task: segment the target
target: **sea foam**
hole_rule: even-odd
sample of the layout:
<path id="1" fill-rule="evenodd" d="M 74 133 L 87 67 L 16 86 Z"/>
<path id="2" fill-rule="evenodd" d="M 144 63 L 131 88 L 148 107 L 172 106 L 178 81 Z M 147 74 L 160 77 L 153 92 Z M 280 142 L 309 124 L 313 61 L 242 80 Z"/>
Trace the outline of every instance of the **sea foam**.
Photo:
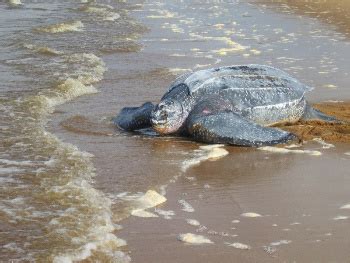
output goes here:
<path id="1" fill-rule="evenodd" d="M 186 160 L 182 163 L 181 169 L 184 173 L 185 172 L 191 167 L 199 165 L 200 163 L 204 161 L 211 160 L 213 161 L 221 158 L 229 154 L 227 150 L 223 148 L 225 146 L 223 145 L 207 145 L 205 146 L 201 146 L 200 145 L 199 150 L 197 150 L 193 158 Z"/>
<path id="2" fill-rule="evenodd" d="M 20 1 L 22 0 L 8 0 L 9 5 L 12 6 L 18 6 L 24 4 Z"/>
<path id="3" fill-rule="evenodd" d="M 249 218 L 261 217 L 261 215 L 257 213 L 252 212 L 249 212 L 241 214 L 242 217 L 251 217 Z"/>
<path id="4" fill-rule="evenodd" d="M 228 246 L 236 248 L 236 249 L 247 250 L 251 249 L 251 245 L 250 247 L 249 245 L 237 242 L 233 243 L 226 243 Z"/>
<path id="5" fill-rule="evenodd" d="M 84 26 L 82 22 L 78 20 L 79 21 L 72 21 L 55 24 L 41 27 L 36 29 L 36 31 L 40 32 L 49 33 L 54 33 L 52 34 L 67 32 L 75 32 L 82 31 L 82 30 Z"/>
<path id="6" fill-rule="evenodd" d="M 179 240 L 186 243 L 191 244 L 198 244 L 196 245 L 203 244 L 212 244 L 213 242 L 209 239 L 201 235 L 198 235 L 190 233 L 185 233 L 187 234 L 182 234 L 178 235 L 178 240 Z"/>
<path id="7" fill-rule="evenodd" d="M 265 146 L 263 147 L 259 147 L 258 149 L 263 151 L 267 151 L 277 153 L 285 154 L 290 153 L 303 154 L 307 154 L 313 156 L 319 156 L 323 154 L 319 151 L 313 150 L 294 150 L 283 148 L 269 146 Z"/>
<path id="8" fill-rule="evenodd" d="M 158 217 L 156 214 L 146 211 L 145 210 L 156 206 L 163 203 L 167 200 L 166 198 L 155 191 L 153 190 L 148 190 L 145 194 L 140 197 L 136 198 L 133 203 L 133 208 L 134 208 L 131 212 L 132 216 L 143 217 Z"/>
<path id="9" fill-rule="evenodd" d="M 120 15 L 117 13 L 112 11 L 113 9 L 113 7 L 107 6 L 88 6 L 81 9 L 85 12 L 92 14 L 94 14 L 102 18 L 102 20 L 107 21 L 114 21 L 120 18 Z"/>

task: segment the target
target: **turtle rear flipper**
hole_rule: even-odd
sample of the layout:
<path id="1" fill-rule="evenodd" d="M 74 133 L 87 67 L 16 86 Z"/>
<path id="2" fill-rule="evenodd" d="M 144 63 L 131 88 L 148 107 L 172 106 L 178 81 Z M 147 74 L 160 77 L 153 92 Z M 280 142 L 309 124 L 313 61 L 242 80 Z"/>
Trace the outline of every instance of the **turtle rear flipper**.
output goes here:
<path id="1" fill-rule="evenodd" d="M 257 146 L 272 145 L 286 143 L 293 140 L 297 140 L 297 138 L 294 134 L 275 128 L 265 127 L 252 122 L 233 112 L 220 112 L 208 115 L 202 114 L 196 114 L 189 117 L 187 127 L 188 132 L 195 140 L 207 143 L 219 143 L 243 146 Z"/>
<path id="2" fill-rule="evenodd" d="M 132 131 L 145 128 L 151 127 L 151 113 L 154 107 L 154 106 L 151 102 L 147 102 L 142 105 L 143 106 L 137 107 L 127 107 L 123 108 L 117 116 L 117 117 L 113 119 L 113 122 L 120 128 L 127 131 Z"/>
<path id="3" fill-rule="evenodd" d="M 332 116 L 330 116 L 314 108 L 308 104 L 307 104 L 303 115 L 301 119 L 304 120 L 321 120 L 326 122 L 330 122 L 341 123 L 341 121 L 336 118 Z"/>

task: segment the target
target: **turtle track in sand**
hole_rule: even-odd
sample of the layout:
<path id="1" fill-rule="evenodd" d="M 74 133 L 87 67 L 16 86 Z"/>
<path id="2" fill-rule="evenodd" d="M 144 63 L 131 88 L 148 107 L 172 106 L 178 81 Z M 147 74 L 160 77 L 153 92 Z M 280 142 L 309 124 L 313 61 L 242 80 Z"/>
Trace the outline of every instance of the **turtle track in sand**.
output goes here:
<path id="1" fill-rule="evenodd" d="M 297 135 L 300 139 L 305 140 L 311 140 L 315 138 L 321 138 L 326 141 L 339 142 L 343 142 L 350 143 L 350 102 L 339 102 L 335 103 L 331 102 L 326 102 L 322 103 L 313 104 L 312 106 L 326 114 L 334 116 L 345 123 L 329 123 L 317 120 L 307 121 L 302 120 L 295 123 L 286 123 L 275 125 L 275 126 L 287 131 L 291 132 Z"/>

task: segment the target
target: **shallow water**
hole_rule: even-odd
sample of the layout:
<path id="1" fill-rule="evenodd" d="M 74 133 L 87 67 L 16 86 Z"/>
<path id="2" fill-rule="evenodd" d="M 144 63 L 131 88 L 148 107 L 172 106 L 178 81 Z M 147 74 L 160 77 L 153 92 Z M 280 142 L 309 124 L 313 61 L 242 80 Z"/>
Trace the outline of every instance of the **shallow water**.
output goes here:
<path id="1" fill-rule="evenodd" d="M 315 88 L 308 96 L 310 101 L 348 100 L 350 96 L 348 87 L 349 41 L 345 30 L 307 14 L 295 12 L 280 12 L 279 4 L 254 5 L 244 1 L 221 1 L 215 4 L 204 1 L 129 2 L 109 1 L 95 3 L 27 1 L 20 5 L 1 3 L 1 44 L 3 48 L 0 59 L 1 99 L 0 220 L 0 260 L 39 261 L 76 261 L 83 260 L 151 262 L 210 261 L 231 262 L 233 257 L 249 262 L 260 261 L 343 261 L 349 257 L 347 235 L 349 210 L 340 208 L 350 203 L 348 192 L 349 144 L 338 144 L 328 148 L 316 141 L 309 141 L 301 147 L 282 152 L 232 147 L 207 148 L 183 138 L 155 137 L 151 133 L 131 135 L 117 130 L 110 120 L 122 107 L 138 105 L 146 101 L 157 102 L 175 76 L 189 70 L 234 64 L 251 63 L 269 64 L 284 69 Z M 191 245 L 178 241 L 179 234 L 196 233 L 214 244 Z M 262 217 L 241 216 L 257 214 Z M 321 152 L 318 156 L 307 153 Z"/>

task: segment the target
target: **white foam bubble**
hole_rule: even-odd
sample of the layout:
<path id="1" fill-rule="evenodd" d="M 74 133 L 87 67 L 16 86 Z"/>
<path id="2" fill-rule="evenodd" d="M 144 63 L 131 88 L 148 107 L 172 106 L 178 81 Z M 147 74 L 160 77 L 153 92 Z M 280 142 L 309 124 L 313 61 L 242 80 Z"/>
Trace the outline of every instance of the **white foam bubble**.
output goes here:
<path id="1" fill-rule="evenodd" d="M 168 184 L 163 184 L 165 185 L 161 185 L 159 188 L 160 192 L 161 195 L 165 196 L 166 195 L 166 191 L 168 186 Z"/>
<path id="2" fill-rule="evenodd" d="M 33 44 L 24 44 L 25 49 L 26 48 L 42 54 L 51 55 L 60 55 L 64 54 L 64 52 L 53 49 L 48 47 L 32 45 Z"/>
<path id="3" fill-rule="evenodd" d="M 47 97 L 45 97 L 50 107 L 54 107 L 56 106 L 64 103 L 80 96 L 89 94 L 93 94 L 98 92 L 97 89 L 92 86 L 87 86 L 78 80 L 69 78 L 57 87 L 57 92 L 58 90 L 57 96 Z"/>
<path id="4" fill-rule="evenodd" d="M 16 6 L 24 4 L 20 1 L 22 0 L 8 0 L 8 1 L 11 6 Z"/>
<path id="5" fill-rule="evenodd" d="M 127 244 L 124 240 L 117 238 L 114 235 L 110 234 L 105 237 L 105 239 L 98 242 L 90 242 L 81 247 L 80 249 L 73 252 L 67 252 L 66 254 L 55 256 L 53 260 L 54 263 L 69 263 L 77 261 L 80 261 L 88 258 L 92 255 L 92 251 L 97 249 L 104 244 L 108 245 L 108 243 L 113 244 L 117 244 L 118 247 L 124 246 Z M 115 255 L 119 257 L 120 257 L 123 252 L 119 251 L 119 253 Z"/>
<path id="6" fill-rule="evenodd" d="M 200 226 L 200 222 L 194 219 L 186 219 L 187 224 L 194 226 Z"/>
<path id="7" fill-rule="evenodd" d="M 171 210 L 164 210 L 157 208 L 153 211 L 161 216 L 163 216 L 163 218 L 168 220 L 172 219 L 173 216 L 175 216 L 175 212 Z"/>
<path id="8" fill-rule="evenodd" d="M 323 85 L 323 87 L 331 89 L 335 89 L 338 87 L 336 85 L 332 84 L 327 84 Z M 321 72 L 318 73 L 323 74 Z"/>
<path id="9" fill-rule="evenodd" d="M 120 15 L 117 13 L 112 11 L 110 7 L 104 6 L 98 7 L 100 6 L 90 6 L 83 8 L 83 11 L 89 13 L 95 14 L 103 18 L 102 19 L 102 20 L 107 21 L 114 21 L 120 18 Z"/>
<path id="10" fill-rule="evenodd" d="M 265 146 L 263 147 L 259 147 L 258 149 L 263 151 L 267 151 L 269 152 L 285 154 L 289 153 L 302 154 L 307 154 L 313 156 L 319 156 L 323 154 L 319 151 L 313 150 L 292 150 L 284 148 L 275 147 L 269 146 Z"/>
<path id="11" fill-rule="evenodd" d="M 350 209 L 350 203 L 345 205 L 344 205 L 339 208 L 341 209 Z"/>
<path id="12" fill-rule="evenodd" d="M 337 221 L 340 220 L 345 220 L 349 218 L 348 216 L 344 216 L 340 215 L 335 217 L 332 219 Z"/>
<path id="13" fill-rule="evenodd" d="M 132 209 L 131 215 L 138 217 L 148 218 L 157 217 L 159 216 L 151 212 L 146 211 L 142 209 L 134 209 L 133 211 Z"/>
<path id="14" fill-rule="evenodd" d="M 299 148 L 303 145 L 301 144 L 291 144 L 284 147 L 289 149 L 293 148 Z"/>
<path id="15" fill-rule="evenodd" d="M 236 249 L 247 250 L 251 249 L 251 245 L 250 247 L 249 245 L 237 242 L 233 243 L 226 243 L 228 246 L 236 248 Z"/>
<path id="16" fill-rule="evenodd" d="M 166 202 L 167 199 L 166 198 L 155 191 L 153 190 L 148 190 L 144 195 L 137 199 L 137 203 L 138 201 L 140 205 L 140 208 L 145 209 L 151 208 L 163 203 Z"/>
<path id="17" fill-rule="evenodd" d="M 182 73 L 180 74 L 191 71 L 190 69 L 186 68 L 170 68 L 169 70 L 170 72 L 175 74 L 179 74 Z"/>
<path id="18" fill-rule="evenodd" d="M 350 152 L 346 152 L 343 154 L 350 156 Z"/>
<path id="19" fill-rule="evenodd" d="M 345 101 L 337 100 L 327 100 L 324 102 L 333 103 L 342 103 Z"/>
<path id="20" fill-rule="evenodd" d="M 167 200 L 166 198 L 155 191 L 153 190 L 148 190 L 144 195 L 140 196 L 136 196 L 136 198 L 132 199 L 131 198 L 128 200 L 134 200 L 133 205 L 134 209 L 130 212 L 133 216 L 144 217 L 158 217 L 156 214 L 146 211 L 145 210 L 156 206 L 163 203 Z"/>
<path id="21" fill-rule="evenodd" d="M 241 216 L 244 217 L 248 217 L 252 218 L 261 217 L 261 215 L 257 213 L 252 212 L 248 212 L 246 213 L 242 213 Z"/>
<path id="22" fill-rule="evenodd" d="M 280 241 L 271 242 L 270 245 L 273 246 L 277 246 L 289 244 L 293 241 L 290 240 L 278 240 Z"/>
<path id="23" fill-rule="evenodd" d="M 261 53 L 261 51 L 255 49 L 251 49 L 250 52 L 255 55 L 260 55 Z"/>
<path id="24" fill-rule="evenodd" d="M 196 228 L 196 232 L 203 232 L 208 229 L 206 226 L 202 225 L 201 224 L 197 230 Z"/>
<path id="25" fill-rule="evenodd" d="M 185 172 L 190 168 L 194 166 L 199 165 L 201 162 L 209 160 L 213 161 L 221 158 L 229 154 L 229 153 L 226 149 L 222 148 L 225 145 L 207 145 L 205 146 L 200 146 L 198 151 L 197 149 L 194 156 L 194 157 L 190 159 L 183 161 L 181 169 L 184 173 Z"/>
<path id="26" fill-rule="evenodd" d="M 77 54 L 67 55 L 63 56 L 64 62 L 71 66 L 78 65 L 74 69 L 74 71 L 65 74 L 66 78 L 76 79 L 85 85 L 87 85 L 98 82 L 98 81 L 102 80 L 104 74 L 106 70 L 105 64 L 101 58 L 92 53 L 75 53 Z"/>
<path id="27" fill-rule="evenodd" d="M 212 244 L 213 242 L 209 239 L 201 235 L 198 235 L 190 233 L 185 233 L 187 234 L 182 234 L 178 235 L 178 240 L 179 240 L 186 243 L 191 244 Z"/>
<path id="28" fill-rule="evenodd" d="M 195 211 L 195 209 L 186 201 L 182 199 L 183 200 L 178 200 L 178 203 L 181 204 L 182 207 L 182 211 L 189 212 L 191 213 Z"/>
<path id="29" fill-rule="evenodd" d="M 240 220 L 232 220 L 231 222 L 235 224 L 240 223 Z"/>
<path id="30" fill-rule="evenodd" d="M 328 149 L 336 147 L 332 144 L 328 143 L 327 143 L 321 138 L 315 138 L 312 140 L 320 144 L 321 144 L 323 149 Z"/>
<path id="31" fill-rule="evenodd" d="M 75 32 L 82 31 L 82 30 L 84 26 L 82 22 L 80 21 L 70 21 L 72 22 L 67 22 L 55 24 L 38 28 L 37 31 L 48 33 L 54 33 L 52 34 L 67 32 Z"/>

